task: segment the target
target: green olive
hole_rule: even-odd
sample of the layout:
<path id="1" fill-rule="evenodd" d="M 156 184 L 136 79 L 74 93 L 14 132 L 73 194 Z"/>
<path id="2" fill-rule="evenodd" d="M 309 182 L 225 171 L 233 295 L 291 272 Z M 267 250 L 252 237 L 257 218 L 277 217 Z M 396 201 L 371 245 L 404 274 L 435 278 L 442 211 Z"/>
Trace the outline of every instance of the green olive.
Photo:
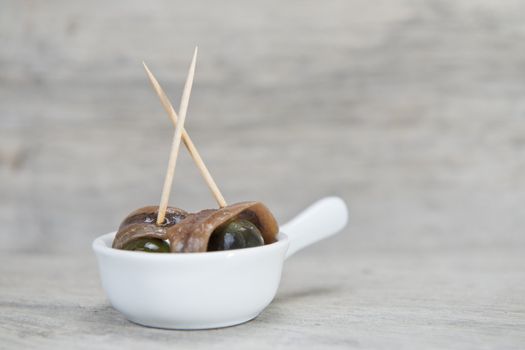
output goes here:
<path id="1" fill-rule="evenodd" d="M 261 246 L 265 244 L 260 230 L 252 222 L 242 219 L 234 220 L 220 226 L 213 232 L 208 243 L 208 251 L 213 251 L 237 249 Z"/>
<path id="2" fill-rule="evenodd" d="M 147 252 L 156 253 L 167 253 L 170 251 L 170 247 L 168 243 L 162 239 L 147 237 L 143 237 L 131 241 L 125 244 L 121 249 L 127 250 Z"/>

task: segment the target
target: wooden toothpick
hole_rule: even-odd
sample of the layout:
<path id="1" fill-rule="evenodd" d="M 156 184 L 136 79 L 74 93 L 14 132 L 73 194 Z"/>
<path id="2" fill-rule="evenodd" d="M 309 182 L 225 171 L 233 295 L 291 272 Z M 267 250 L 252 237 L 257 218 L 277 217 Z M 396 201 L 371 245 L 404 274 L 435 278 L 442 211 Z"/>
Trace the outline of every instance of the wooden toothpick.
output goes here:
<path id="1" fill-rule="evenodd" d="M 227 206 L 226 202 L 216 183 L 210 173 L 185 128 L 182 132 L 182 139 L 191 156 L 218 204 L 220 208 Z M 145 62 L 143 62 L 144 67 L 151 83 L 159 98 L 164 108 L 170 117 L 174 125 L 177 125 L 177 115 L 169 99 L 153 74 L 147 66 Z"/>
<path id="2" fill-rule="evenodd" d="M 173 181 L 174 174 L 182 136 L 182 132 L 184 129 L 184 124 L 185 120 L 194 77 L 196 60 L 198 49 L 196 46 L 194 53 L 181 99 L 181 104 L 179 109 L 180 113 L 180 117 L 176 126 L 175 129 L 166 175 L 160 202 L 157 220 L 157 225 L 160 225 L 164 223 L 166 211 Z"/>

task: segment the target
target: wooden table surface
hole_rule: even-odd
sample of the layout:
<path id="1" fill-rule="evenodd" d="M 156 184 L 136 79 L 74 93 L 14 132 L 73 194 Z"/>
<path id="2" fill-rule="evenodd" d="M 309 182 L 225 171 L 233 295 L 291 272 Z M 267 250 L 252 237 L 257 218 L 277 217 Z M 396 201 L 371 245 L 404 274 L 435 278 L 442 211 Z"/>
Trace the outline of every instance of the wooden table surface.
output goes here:
<path id="1" fill-rule="evenodd" d="M 279 349 L 331 348 L 336 349 L 522 349 L 525 345 L 525 115 L 525 50 L 524 3 L 508 1 L 315 1 L 247 3 L 238 0 L 219 5 L 201 1 L 125 1 L 77 3 L 61 0 L 50 3 L 6 0 L 0 12 L 0 239 L 0 349 L 114 348 Z M 265 201 L 282 224 L 314 200 L 327 195 L 340 195 L 350 207 L 350 222 L 345 231 L 287 260 L 276 299 L 256 320 L 236 327 L 202 331 L 175 331 L 151 329 L 132 324 L 110 306 L 102 290 L 90 244 L 95 237 L 115 229 L 126 214 L 139 206 L 158 203 L 173 129 L 142 72 L 141 61 L 145 59 L 175 102 L 179 97 L 194 44 L 201 46 L 196 78 L 186 126 L 229 202 L 253 199 Z M 188 156 L 182 153 L 175 178 L 171 204 L 193 210 L 215 205 Z"/>

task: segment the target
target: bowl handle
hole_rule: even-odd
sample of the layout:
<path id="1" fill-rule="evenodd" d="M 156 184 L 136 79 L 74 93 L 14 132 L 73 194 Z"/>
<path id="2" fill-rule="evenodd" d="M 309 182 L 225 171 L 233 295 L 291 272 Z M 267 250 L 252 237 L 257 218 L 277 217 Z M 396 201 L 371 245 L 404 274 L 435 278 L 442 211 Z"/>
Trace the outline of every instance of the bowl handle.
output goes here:
<path id="1" fill-rule="evenodd" d="M 348 210 L 344 201 L 338 197 L 326 197 L 314 203 L 299 214 L 297 216 L 281 227 L 281 231 L 287 235 L 290 241 L 290 245 L 286 255 L 286 259 L 298 251 L 314 243 L 337 233 L 346 226 L 348 219 Z"/>

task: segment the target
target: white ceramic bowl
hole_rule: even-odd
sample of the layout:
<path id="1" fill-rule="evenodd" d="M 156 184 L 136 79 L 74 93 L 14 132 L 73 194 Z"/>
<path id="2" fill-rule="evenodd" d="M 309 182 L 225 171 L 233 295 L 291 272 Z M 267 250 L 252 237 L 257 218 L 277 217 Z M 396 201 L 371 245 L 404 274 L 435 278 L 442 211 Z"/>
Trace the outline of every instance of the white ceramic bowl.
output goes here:
<path id="1" fill-rule="evenodd" d="M 340 198 L 328 197 L 315 203 L 287 224 L 282 226 L 277 242 L 259 247 L 216 252 L 167 254 L 126 251 L 111 248 L 115 232 L 98 237 L 93 243 L 93 248 L 97 258 L 103 287 L 113 307 L 122 313 L 131 321 L 142 325 L 161 328 L 182 329 L 199 329 L 223 327 L 243 323 L 256 317 L 273 299 L 277 291 L 281 276 L 282 266 L 285 259 L 304 247 L 338 232 L 347 224 L 347 207 Z"/>

